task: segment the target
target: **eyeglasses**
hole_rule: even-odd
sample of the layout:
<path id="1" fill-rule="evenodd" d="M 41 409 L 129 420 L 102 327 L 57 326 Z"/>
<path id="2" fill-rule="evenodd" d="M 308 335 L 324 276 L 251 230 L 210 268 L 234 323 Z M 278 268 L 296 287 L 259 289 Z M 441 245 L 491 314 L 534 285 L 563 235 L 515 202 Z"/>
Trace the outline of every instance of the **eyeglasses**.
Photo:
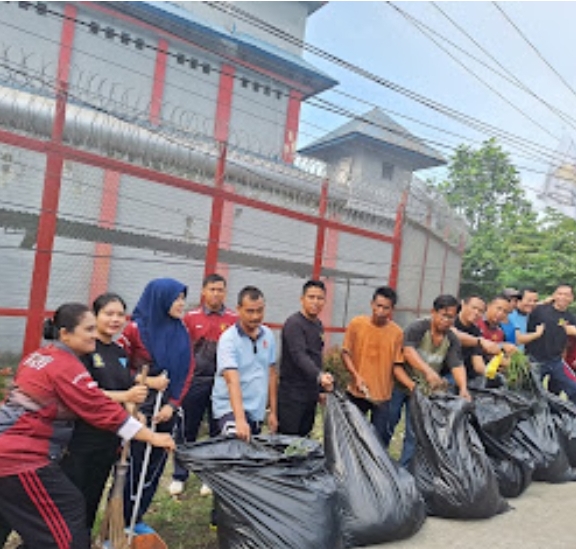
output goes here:
<path id="1" fill-rule="evenodd" d="M 436 312 L 435 314 L 439 316 L 442 319 L 449 322 L 453 322 L 456 318 L 456 315 L 453 315 L 445 313 Z"/>

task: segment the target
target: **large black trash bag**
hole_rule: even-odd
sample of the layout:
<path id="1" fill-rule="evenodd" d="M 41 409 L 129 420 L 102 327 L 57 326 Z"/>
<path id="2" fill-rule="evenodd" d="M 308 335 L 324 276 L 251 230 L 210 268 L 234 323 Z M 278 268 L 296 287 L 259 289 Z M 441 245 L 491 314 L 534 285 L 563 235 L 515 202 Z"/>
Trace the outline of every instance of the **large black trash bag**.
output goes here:
<path id="1" fill-rule="evenodd" d="M 567 455 L 561 444 L 558 432 L 548 405 L 550 393 L 544 389 L 540 380 L 539 364 L 531 362 L 529 366 L 519 378 L 512 380 L 508 376 L 507 383 L 507 388 L 519 397 L 524 399 L 530 406 L 528 417 L 520 419 L 516 427 L 510 435 L 510 442 L 517 448 L 522 448 L 527 454 L 526 463 L 530 463 L 534 470 L 532 476 L 533 480 L 555 483 L 567 482 L 575 480 L 575 475 L 570 466 Z"/>
<path id="2" fill-rule="evenodd" d="M 514 498 L 522 494 L 531 482 L 534 468 L 530 454 L 520 445 L 511 439 L 511 434 L 516 428 L 519 421 L 529 416 L 531 412 L 531 403 L 521 396 L 501 388 L 496 389 L 476 388 L 469 388 L 470 392 L 473 397 L 473 413 L 475 421 L 473 424 L 476 428 L 488 457 L 496 474 L 501 495 L 508 498 Z"/>
<path id="3" fill-rule="evenodd" d="M 569 401 L 565 401 L 548 392 L 547 396 L 548 404 L 556 429 L 559 441 L 567 456 L 571 467 L 576 467 L 576 406 Z"/>
<path id="4" fill-rule="evenodd" d="M 546 401 L 542 397 L 532 408 L 532 412 L 528 418 L 520 420 L 516 428 L 511 435 L 512 440 L 524 448 L 531 457 L 534 469 L 533 480 L 555 483 L 567 482 L 576 480 L 575 473 L 571 468 L 566 454 L 560 443 L 555 424 Z"/>
<path id="5" fill-rule="evenodd" d="M 416 437 L 417 447 L 411 466 L 418 487 L 424 496 L 429 514 L 448 518 L 471 519 L 489 518 L 508 509 L 507 503 L 500 495 L 496 476 L 479 438 L 470 421 L 472 403 L 457 396 L 443 392 L 424 396 L 418 387 L 414 392 L 410 401 L 412 422 Z"/>
<path id="6" fill-rule="evenodd" d="M 336 501 L 336 487 L 333 477 L 327 472 L 321 445 L 317 442 L 301 438 L 276 435 L 255 437 L 248 443 L 235 438 L 218 437 L 207 441 L 179 446 L 176 453 L 177 457 L 186 468 L 195 473 L 212 488 L 216 496 L 219 548 L 225 549 L 337 549 L 341 547 Z"/>
<path id="7" fill-rule="evenodd" d="M 360 412 L 357 407 L 339 393 L 328 394 L 324 425 L 324 440 L 327 468 L 334 476 L 338 487 L 341 528 L 346 547 L 357 547 L 377 544 L 409 537 L 420 529 L 426 517 L 425 505 L 416 487 L 413 477 L 391 460 L 372 426 Z"/>

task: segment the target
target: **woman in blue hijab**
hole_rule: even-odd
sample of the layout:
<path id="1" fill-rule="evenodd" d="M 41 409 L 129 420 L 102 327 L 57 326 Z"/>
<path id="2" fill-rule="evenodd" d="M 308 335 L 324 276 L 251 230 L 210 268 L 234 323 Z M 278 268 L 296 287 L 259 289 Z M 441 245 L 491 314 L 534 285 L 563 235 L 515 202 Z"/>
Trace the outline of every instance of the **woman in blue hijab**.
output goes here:
<path id="1" fill-rule="evenodd" d="M 129 366 L 133 372 L 138 372 L 144 364 L 149 365 L 149 377 L 147 383 L 150 389 L 148 398 L 139 410 L 146 415 L 149 425 L 151 421 L 158 390 L 165 390 L 162 406 L 155 419 L 158 424 L 158 431 L 167 432 L 171 431 L 173 426 L 173 413 L 180 405 L 181 400 L 186 393 L 192 378 L 194 364 L 188 332 L 182 320 L 187 292 L 187 286 L 171 278 L 162 278 L 150 281 L 145 288 L 134 310 L 131 323 L 127 325 L 118 342 L 126 351 L 129 358 Z M 135 530 L 136 535 L 154 532 L 151 528 L 142 521 L 142 517 L 148 508 L 155 493 L 166 462 L 166 451 L 152 449 L 146 480 L 138 514 Z M 124 511 L 126 524 L 129 524 L 133 508 L 145 450 L 145 444 L 134 443 L 131 448 L 131 459 L 124 497 Z"/>

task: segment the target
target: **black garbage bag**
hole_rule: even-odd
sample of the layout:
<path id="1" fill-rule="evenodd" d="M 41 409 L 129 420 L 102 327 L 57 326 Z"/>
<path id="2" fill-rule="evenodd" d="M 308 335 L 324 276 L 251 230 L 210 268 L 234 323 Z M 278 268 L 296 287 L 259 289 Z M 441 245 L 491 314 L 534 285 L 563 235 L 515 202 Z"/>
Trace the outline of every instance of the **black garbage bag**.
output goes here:
<path id="1" fill-rule="evenodd" d="M 521 395 L 514 393 L 503 388 L 476 388 L 470 387 L 469 391 L 473 398 L 473 403 L 472 414 L 484 432 L 498 438 L 508 437 L 513 432 L 517 425 L 519 420 L 529 417 L 534 404 Z"/>
<path id="2" fill-rule="evenodd" d="M 576 406 L 572 403 L 561 399 L 555 395 L 548 393 L 547 396 L 549 409 L 556 428 L 557 433 L 560 444 L 565 452 L 571 467 L 576 467 Z"/>
<path id="3" fill-rule="evenodd" d="M 274 435 L 254 437 L 249 444 L 235 438 L 219 437 L 198 443 L 179 446 L 176 452 L 177 457 L 187 469 L 197 474 L 215 492 L 218 523 L 218 540 L 220 549 L 338 549 L 342 544 L 337 514 L 335 481 L 326 469 L 321 443 L 296 437 Z"/>
<path id="4" fill-rule="evenodd" d="M 520 445 L 512 439 L 511 435 L 520 420 L 529 417 L 533 405 L 523 397 L 503 388 L 493 389 L 481 389 L 469 388 L 470 393 L 473 397 L 473 415 L 475 420 L 473 424 L 477 431 L 497 478 L 500 494 L 505 497 L 512 498 L 517 497 L 522 494 L 531 482 L 534 468 L 530 454 Z"/>
<path id="5" fill-rule="evenodd" d="M 567 456 L 560 443 L 555 424 L 547 404 L 547 400 L 541 399 L 533 406 L 532 412 L 529 417 L 518 422 L 517 428 L 511 433 L 511 438 L 525 449 L 531 457 L 534 469 L 533 480 L 543 481 L 553 483 L 559 483 L 573 481 L 576 477 L 570 466 Z"/>
<path id="6" fill-rule="evenodd" d="M 336 480 L 342 533 L 346 547 L 357 547 L 377 544 L 409 537 L 420 529 L 426 517 L 425 505 L 410 473 L 392 461 L 373 428 L 354 404 L 338 393 L 328 394 L 324 425 L 324 443 L 327 467 Z"/>
<path id="7" fill-rule="evenodd" d="M 507 503 L 500 495 L 496 476 L 477 433 L 471 424 L 472 403 L 455 395 L 443 392 L 426 396 L 417 388 L 414 392 L 410 401 L 412 422 L 416 437 L 417 447 L 411 466 L 418 487 L 421 491 L 425 500 L 429 514 L 448 518 L 471 519 L 489 518 L 508 509 Z"/>

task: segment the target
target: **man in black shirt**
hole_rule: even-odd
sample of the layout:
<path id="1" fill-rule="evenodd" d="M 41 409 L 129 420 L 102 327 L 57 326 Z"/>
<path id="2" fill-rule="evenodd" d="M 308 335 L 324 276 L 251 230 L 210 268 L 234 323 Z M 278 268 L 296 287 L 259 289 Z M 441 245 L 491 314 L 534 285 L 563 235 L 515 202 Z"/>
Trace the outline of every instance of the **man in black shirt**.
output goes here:
<path id="1" fill-rule="evenodd" d="M 479 296 L 472 295 L 462 299 L 459 313 L 454 322 L 454 332 L 459 338 L 462 348 L 461 350 L 463 362 L 466 368 L 467 377 L 468 381 L 480 376 L 484 375 L 485 367 L 484 355 L 482 347 L 482 335 L 480 330 L 476 324 L 484 314 L 486 308 L 485 303 Z M 461 337 L 461 332 L 472 336 L 473 345 L 469 344 L 469 338 Z"/>
<path id="2" fill-rule="evenodd" d="M 576 374 L 563 363 L 563 355 L 567 342 L 567 335 L 576 335 L 576 317 L 567 310 L 574 298 L 572 287 L 566 284 L 558 285 L 553 295 L 553 302 L 537 306 L 530 315 L 528 321 L 528 332 L 535 331 L 539 324 L 544 324 L 545 328 L 541 336 L 526 345 L 527 352 L 536 362 L 540 363 L 540 373 L 542 378 L 548 375 L 549 379 L 548 387 L 551 392 L 558 394 L 563 390 L 572 402 L 576 403 Z"/>
<path id="3" fill-rule="evenodd" d="M 280 433 L 292 435 L 307 436 L 313 427 L 320 388 L 328 391 L 332 390 L 333 380 L 332 375 L 322 371 L 323 326 L 318 317 L 322 310 L 325 300 L 325 287 L 323 282 L 316 280 L 309 280 L 304 284 L 301 299 L 301 311 L 294 314 L 287 319 L 282 330 L 281 339 L 282 344 L 278 396 L 278 416 Z"/>

